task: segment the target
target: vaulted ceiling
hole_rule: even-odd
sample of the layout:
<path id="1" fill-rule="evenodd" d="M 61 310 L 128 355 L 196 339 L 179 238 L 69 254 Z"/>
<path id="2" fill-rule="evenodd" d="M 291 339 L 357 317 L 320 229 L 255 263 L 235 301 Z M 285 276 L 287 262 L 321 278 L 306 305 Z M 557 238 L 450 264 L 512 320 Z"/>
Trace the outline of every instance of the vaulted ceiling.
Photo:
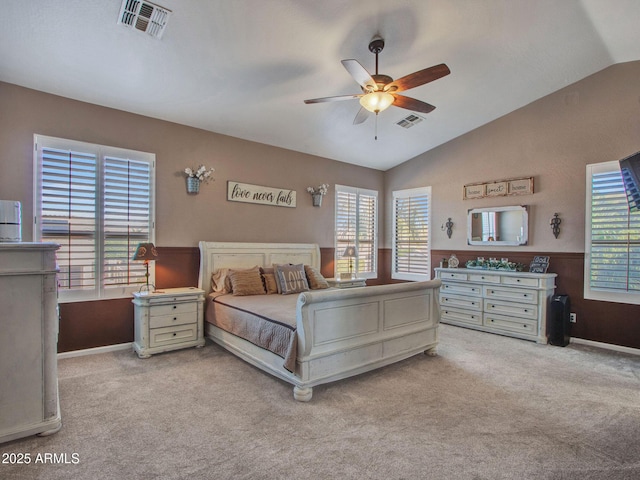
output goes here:
<path id="1" fill-rule="evenodd" d="M 153 2 L 171 11 L 161 39 L 117 23 L 123 0 L 3 0 L 0 6 L 0 80 L 54 94 L 297 151 L 382 170 L 386 170 L 615 63 L 640 60 L 640 2 L 636 0 L 159 0 Z M 361 89 L 341 64 L 341 59 L 356 59 L 372 74 L 375 70 L 375 58 L 367 46 L 376 33 L 386 41 L 379 58 L 379 72 L 395 78 L 444 62 L 452 74 L 404 93 L 437 107 L 408 130 L 396 124 L 414 112 L 393 106 L 359 125 L 352 125 L 360 106 L 357 100 L 306 105 L 303 99 L 359 93 Z"/>

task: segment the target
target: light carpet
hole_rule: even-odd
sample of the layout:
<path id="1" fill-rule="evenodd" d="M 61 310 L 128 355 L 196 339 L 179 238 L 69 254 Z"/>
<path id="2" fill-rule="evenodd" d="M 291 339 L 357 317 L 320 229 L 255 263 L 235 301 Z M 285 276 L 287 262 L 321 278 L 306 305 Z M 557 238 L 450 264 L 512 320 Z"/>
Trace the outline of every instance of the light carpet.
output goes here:
<path id="1" fill-rule="evenodd" d="M 438 357 L 420 355 L 370 373 L 315 388 L 311 403 L 295 402 L 291 386 L 260 371 L 214 345 L 166 353 L 142 360 L 127 351 L 63 359 L 58 363 L 63 429 L 52 437 L 31 437 L 0 445 L 3 460 L 13 453 L 30 454 L 31 465 L 0 464 L 1 479 L 415 479 L 640 479 L 640 357 L 579 345 L 555 347 L 445 325 L 441 327 Z M 67 463 L 36 463 L 32 460 L 45 453 L 66 454 Z"/>

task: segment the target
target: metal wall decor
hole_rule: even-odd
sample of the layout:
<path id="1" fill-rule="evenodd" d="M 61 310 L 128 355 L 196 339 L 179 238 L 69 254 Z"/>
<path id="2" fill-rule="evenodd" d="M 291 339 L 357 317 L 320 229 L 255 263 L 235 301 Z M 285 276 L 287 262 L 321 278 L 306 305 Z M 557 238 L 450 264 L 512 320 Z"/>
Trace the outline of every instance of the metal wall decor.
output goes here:
<path id="1" fill-rule="evenodd" d="M 452 228 L 454 224 L 453 223 L 451 217 L 449 217 L 448 220 L 445 225 L 447 229 L 446 232 L 449 239 L 451 238 L 452 234 Z"/>
<path id="2" fill-rule="evenodd" d="M 550 224 L 552 229 L 552 231 L 556 239 L 558 238 L 560 232 L 560 228 L 561 220 L 558 213 L 554 213 L 554 217 L 550 220 Z"/>

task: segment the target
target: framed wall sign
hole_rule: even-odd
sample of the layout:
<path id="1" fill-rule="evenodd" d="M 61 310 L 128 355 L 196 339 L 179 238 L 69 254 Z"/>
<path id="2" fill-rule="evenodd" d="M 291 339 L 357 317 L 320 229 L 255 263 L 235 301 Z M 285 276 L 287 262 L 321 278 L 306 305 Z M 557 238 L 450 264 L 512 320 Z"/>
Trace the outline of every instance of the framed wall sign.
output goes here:
<path id="1" fill-rule="evenodd" d="M 516 195 L 534 194 L 533 183 L 533 177 L 527 178 L 522 178 L 503 180 L 465 185 L 463 193 L 463 200 L 488 197 Z"/>
<path id="2" fill-rule="evenodd" d="M 296 191 L 288 189 L 254 185 L 241 183 L 233 181 L 228 181 L 227 199 L 230 201 L 268 205 L 296 208 Z"/>

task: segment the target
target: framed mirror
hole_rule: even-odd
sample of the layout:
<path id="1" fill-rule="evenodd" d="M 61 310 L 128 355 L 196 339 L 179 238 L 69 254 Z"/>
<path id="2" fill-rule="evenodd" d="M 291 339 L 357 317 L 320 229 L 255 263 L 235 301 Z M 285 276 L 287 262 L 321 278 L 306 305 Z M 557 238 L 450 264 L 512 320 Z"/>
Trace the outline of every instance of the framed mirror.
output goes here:
<path id="1" fill-rule="evenodd" d="M 506 206 L 504 207 L 495 207 L 472 209 L 468 210 L 467 235 L 469 245 L 504 246 L 509 246 L 526 245 L 528 241 L 528 206 Z"/>

